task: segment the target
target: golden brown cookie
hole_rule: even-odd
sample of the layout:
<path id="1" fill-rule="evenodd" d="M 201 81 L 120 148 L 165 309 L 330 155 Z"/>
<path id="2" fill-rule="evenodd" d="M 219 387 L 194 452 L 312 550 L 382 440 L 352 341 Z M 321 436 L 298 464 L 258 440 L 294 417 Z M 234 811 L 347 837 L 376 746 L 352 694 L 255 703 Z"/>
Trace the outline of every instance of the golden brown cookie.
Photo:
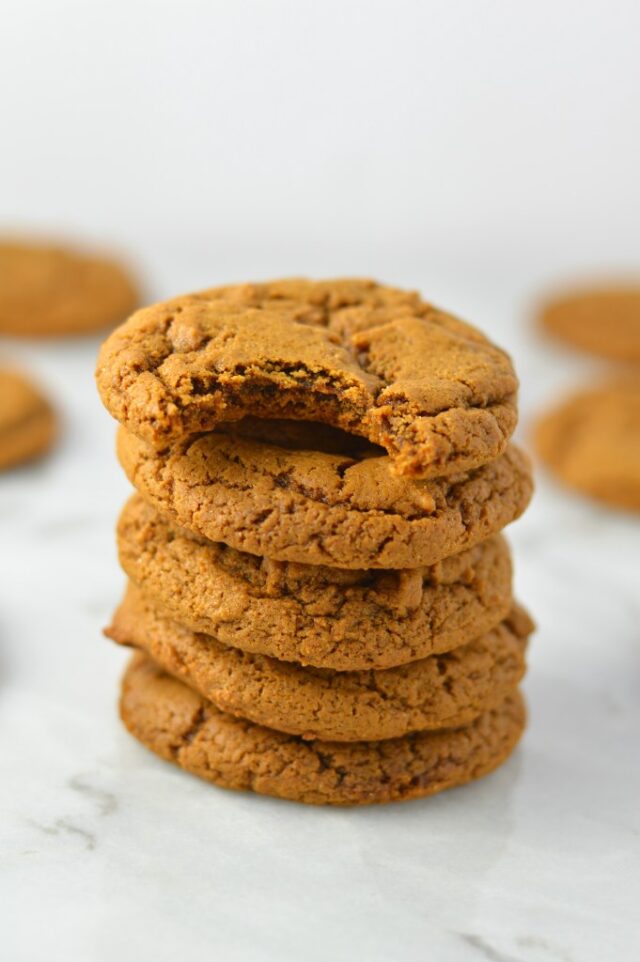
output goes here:
<path id="1" fill-rule="evenodd" d="M 385 741 L 344 743 L 305 740 L 264 727 L 219 711 L 212 703 L 167 674 L 141 653 L 134 656 L 124 676 L 120 707 L 121 716 L 129 732 L 153 752 L 192 773 L 225 788 L 245 790 L 311 804 L 356 805 L 406 800 L 436 793 L 487 774 L 507 759 L 520 739 L 525 723 L 524 705 L 518 691 L 508 694 L 502 703 L 463 728 L 415 734 Z"/>
<path id="2" fill-rule="evenodd" d="M 167 522 L 137 494 L 124 507 L 118 526 L 118 547 L 122 567 L 150 598 L 157 600 L 174 618 L 195 631 L 216 636 L 222 643 L 289 661 L 342 670 L 391 667 L 457 647 L 498 625 L 511 609 L 511 561 L 507 544 L 500 535 L 429 567 L 396 571 L 362 571 L 272 561 L 193 536 Z"/>
<path id="3" fill-rule="evenodd" d="M 467 471 L 493 460 L 504 451 L 515 426 L 517 380 L 509 357 L 476 329 L 420 300 L 419 295 L 360 280 L 322 281 L 292 280 L 213 289 L 148 307 L 134 314 L 103 346 L 97 368 L 97 383 L 107 410 L 133 433 L 157 447 L 250 415 L 322 422 L 363 437 L 387 450 L 399 475 L 429 478 Z"/>
<path id="4" fill-rule="evenodd" d="M 505 695 L 516 686 L 524 674 L 526 641 L 533 627 L 527 613 L 516 607 L 504 622 L 486 634 L 449 653 L 422 659 L 401 667 L 379 671 L 339 672 L 306 667 L 222 645 L 210 635 L 198 634 L 173 621 L 131 585 L 105 634 L 119 643 L 141 649 L 158 665 L 212 702 L 220 710 L 303 738 L 342 741 L 377 740 L 399 737 L 413 732 L 463 726 L 504 700 Z"/>
<path id="5" fill-rule="evenodd" d="M 0 240 L 0 333 L 32 337 L 89 334 L 121 320 L 139 304 L 139 296 L 134 283 L 123 267 L 113 261 L 67 248 Z"/>
<path id="6" fill-rule="evenodd" d="M 527 458 L 513 446 L 493 462 L 474 471 L 449 478 L 421 481 L 396 476 L 388 456 L 336 455 L 308 449 L 284 448 L 223 434 L 207 434 L 159 452 L 121 428 L 118 438 L 118 457 L 130 481 L 158 511 L 173 522 L 211 540 L 272 559 L 346 568 L 414 568 L 429 565 L 487 539 L 521 514 L 530 499 L 533 484 Z M 318 441 L 310 424 L 308 448 Z"/>
<path id="7" fill-rule="evenodd" d="M 540 456 L 557 477 L 567 485 L 602 502 L 640 512 L 640 378 L 610 382 L 576 394 L 557 406 L 540 419 L 535 429 L 535 445 Z"/>
<path id="8" fill-rule="evenodd" d="M 546 331 L 570 345 L 604 357 L 625 361 L 640 361 L 640 283 L 632 285 L 586 288 L 569 293 L 548 303 L 540 314 L 540 323 Z"/>
<path id="9" fill-rule="evenodd" d="M 50 404 L 37 387 L 18 372 L 6 369 L 0 369 L 0 470 L 31 460 L 44 454 L 50 449 L 57 432 L 57 419 Z"/>

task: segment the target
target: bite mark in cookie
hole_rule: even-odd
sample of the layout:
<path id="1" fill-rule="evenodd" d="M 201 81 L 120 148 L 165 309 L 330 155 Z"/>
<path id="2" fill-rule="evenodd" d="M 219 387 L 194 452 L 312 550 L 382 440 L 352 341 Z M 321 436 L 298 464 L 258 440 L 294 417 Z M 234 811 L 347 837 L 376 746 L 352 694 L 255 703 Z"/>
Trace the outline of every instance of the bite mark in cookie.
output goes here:
<path id="1" fill-rule="evenodd" d="M 140 437 L 157 447 L 247 416 L 319 421 L 361 436 L 386 449 L 398 474 L 416 478 L 433 477 L 472 469 L 501 455 L 515 426 L 517 381 L 509 357 L 474 328 L 422 301 L 417 295 L 365 281 L 287 281 L 213 289 L 142 309 L 108 339 L 100 354 L 96 376 L 102 399 L 114 417 Z"/>

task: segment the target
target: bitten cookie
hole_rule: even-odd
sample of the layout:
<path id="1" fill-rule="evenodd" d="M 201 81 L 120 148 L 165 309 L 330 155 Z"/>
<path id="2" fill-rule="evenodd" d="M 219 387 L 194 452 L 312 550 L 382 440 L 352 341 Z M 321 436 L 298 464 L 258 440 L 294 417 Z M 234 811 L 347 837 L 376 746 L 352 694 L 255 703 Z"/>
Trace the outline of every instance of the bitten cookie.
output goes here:
<path id="1" fill-rule="evenodd" d="M 83 334 L 95 331 L 120 321 L 138 305 L 139 296 L 134 283 L 123 267 L 111 260 L 87 255 L 79 251 L 34 243 L 0 241 L 0 333 L 33 337 Z"/>
<path id="2" fill-rule="evenodd" d="M 415 734 L 385 741 L 344 743 L 305 740 L 264 727 L 219 711 L 213 704 L 161 670 L 145 656 L 136 653 L 124 676 L 120 707 L 121 716 L 130 733 L 152 751 L 188 771 L 222 787 L 245 790 L 311 804 L 357 805 L 404 800 L 429 795 L 483 776 L 505 761 L 517 744 L 525 724 L 524 706 L 518 692 L 509 693 L 502 703 L 463 728 Z"/>
<path id="3" fill-rule="evenodd" d="M 421 481 L 396 476 L 388 456 L 336 455 L 312 449 L 318 440 L 309 424 L 306 449 L 278 447 L 231 435 L 207 434 L 158 452 L 122 428 L 118 437 L 118 457 L 130 481 L 158 511 L 173 522 L 211 540 L 223 542 L 236 549 L 278 560 L 357 569 L 414 568 L 430 565 L 484 540 L 518 517 L 528 504 L 532 491 L 531 469 L 525 456 L 513 446 L 493 462 L 478 469 L 449 478 Z"/>
<path id="4" fill-rule="evenodd" d="M 550 302 L 540 314 L 540 324 L 546 331 L 570 345 L 604 357 L 625 361 L 640 361 L 640 283 L 631 286 L 605 287 L 579 290 Z"/>
<path id="5" fill-rule="evenodd" d="M 511 559 L 506 542 L 500 535 L 429 567 L 396 571 L 362 571 L 273 561 L 196 537 L 166 521 L 137 494 L 124 507 L 118 525 L 119 560 L 128 576 L 180 622 L 195 631 L 215 636 L 221 642 L 248 651 L 315 666 L 343 670 L 391 667 L 462 645 L 499 624 L 511 609 Z"/>
<path id="6" fill-rule="evenodd" d="M 474 328 L 420 300 L 417 294 L 356 280 L 324 281 L 293 280 L 213 289 L 141 309 L 105 342 L 98 359 L 97 382 L 104 403 L 113 416 L 139 437 L 158 447 L 248 415 L 323 422 L 365 438 L 387 450 L 399 475 L 424 478 L 459 473 L 482 465 L 502 454 L 515 427 L 517 380 L 509 357 Z"/>
<path id="7" fill-rule="evenodd" d="M 31 460 L 44 454 L 50 449 L 57 432 L 57 419 L 49 402 L 31 382 L 18 372 L 0 368 L 0 470 Z"/>
<path id="8" fill-rule="evenodd" d="M 539 455 L 557 477 L 568 486 L 605 503 L 635 511 L 640 511 L 640 378 L 632 380 L 617 381 L 575 394 L 540 419 L 535 430 L 535 444 Z"/>
<path id="9" fill-rule="evenodd" d="M 105 634 L 118 643 L 142 649 L 154 662 L 212 702 L 220 710 L 303 738 L 342 741 L 377 740 L 393 738 L 419 731 L 463 726 L 503 701 L 524 675 L 526 640 L 533 627 L 528 615 L 517 607 L 501 625 L 464 646 L 446 654 L 423 659 L 401 667 L 378 671 L 336 672 L 306 667 L 226 646 L 209 635 L 195 633 L 173 621 L 131 585 Z"/>

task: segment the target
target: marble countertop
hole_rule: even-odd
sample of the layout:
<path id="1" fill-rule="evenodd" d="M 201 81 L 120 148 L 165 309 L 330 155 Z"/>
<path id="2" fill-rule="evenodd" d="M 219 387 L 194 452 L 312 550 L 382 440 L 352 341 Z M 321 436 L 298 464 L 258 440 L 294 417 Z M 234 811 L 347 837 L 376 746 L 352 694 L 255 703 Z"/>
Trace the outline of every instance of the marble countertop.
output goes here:
<path id="1" fill-rule="evenodd" d="M 94 393 L 92 371 L 97 341 L 36 345 L 5 344 L 2 350 L 40 376 L 63 411 L 64 430 L 59 448 L 47 461 L 0 477 L 0 955 L 8 962 L 98 962 L 220 958 L 234 960 L 435 960 L 447 962 L 631 962 L 639 957 L 637 917 L 640 894 L 640 530 L 639 521 L 571 497 L 541 476 L 534 506 L 509 532 L 515 553 L 517 592 L 538 620 L 525 687 L 531 722 L 520 751 L 504 768 L 477 784 L 424 801 L 358 810 L 323 810 L 214 789 L 157 760 L 129 737 L 116 719 L 118 680 L 126 655 L 100 636 L 124 583 L 115 558 L 113 525 L 128 489 L 113 456 L 113 426 Z M 565 380 L 592 369 L 536 342 L 515 322 L 522 292 L 479 288 L 464 307 L 478 303 L 477 321 L 514 351 L 522 381 L 523 420 Z M 167 290 L 186 288 L 176 276 Z"/>

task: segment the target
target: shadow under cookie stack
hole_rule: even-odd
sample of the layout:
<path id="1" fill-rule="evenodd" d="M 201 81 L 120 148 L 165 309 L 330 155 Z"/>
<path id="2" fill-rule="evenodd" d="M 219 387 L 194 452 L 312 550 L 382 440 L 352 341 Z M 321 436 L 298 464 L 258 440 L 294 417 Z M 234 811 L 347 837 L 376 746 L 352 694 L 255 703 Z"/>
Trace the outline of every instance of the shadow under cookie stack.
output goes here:
<path id="1" fill-rule="evenodd" d="M 515 427 L 517 382 L 510 359 L 475 329 L 424 302 L 416 294 L 361 281 L 288 281 L 212 289 L 142 309 L 109 337 L 100 354 L 96 379 L 105 405 L 120 424 L 117 455 L 136 492 L 125 506 L 118 525 L 119 557 L 130 584 L 106 634 L 136 650 L 122 681 L 121 716 L 130 733 L 155 753 L 216 784 L 314 804 L 355 805 L 425 796 L 485 775 L 509 757 L 525 726 L 520 691 L 531 619 L 512 599 L 510 550 L 499 532 L 525 510 L 533 490 L 527 458 L 508 441 Z"/>

